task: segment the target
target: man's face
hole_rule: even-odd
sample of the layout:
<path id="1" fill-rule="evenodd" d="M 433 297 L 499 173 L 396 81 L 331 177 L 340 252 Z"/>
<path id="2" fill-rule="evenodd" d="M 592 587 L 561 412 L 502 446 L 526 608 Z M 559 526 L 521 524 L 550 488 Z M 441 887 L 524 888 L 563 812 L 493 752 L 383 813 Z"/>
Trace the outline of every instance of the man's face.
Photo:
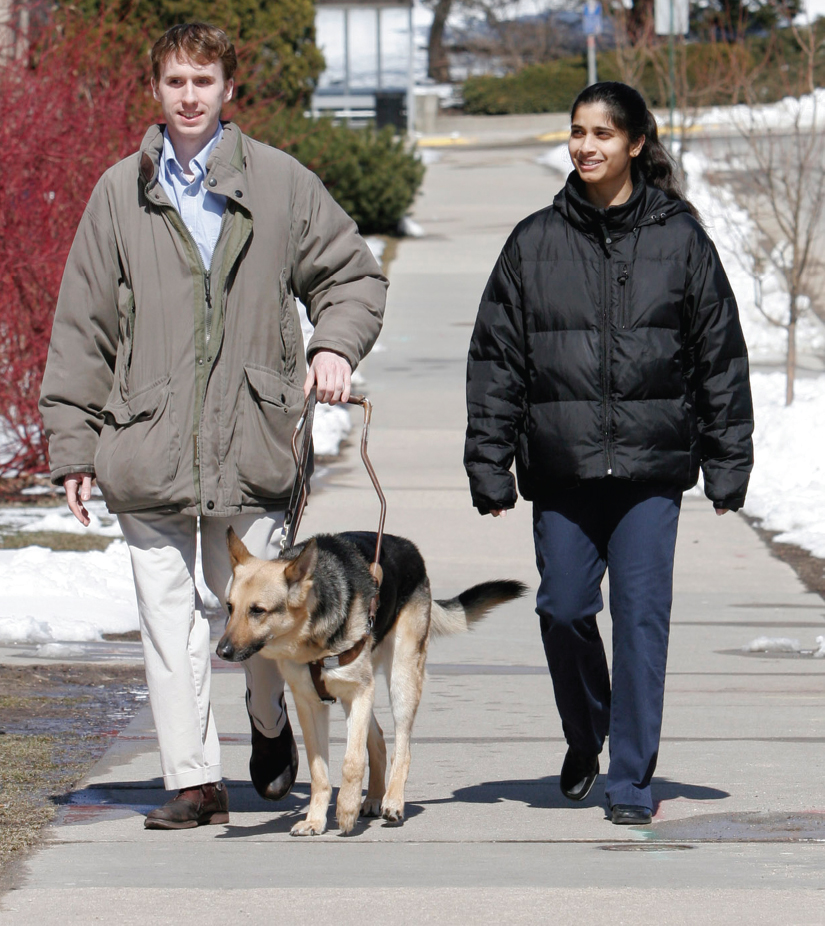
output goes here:
<path id="1" fill-rule="evenodd" d="M 219 60 L 208 64 L 199 64 L 186 57 L 179 58 L 170 55 L 163 64 L 159 80 L 152 80 L 153 96 L 160 104 L 173 146 L 177 151 L 179 144 L 195 154 L 208 142 L 217 129 L 222 105 L 231 99 L 235 81 L 224 79 L 222 66 Z"/>

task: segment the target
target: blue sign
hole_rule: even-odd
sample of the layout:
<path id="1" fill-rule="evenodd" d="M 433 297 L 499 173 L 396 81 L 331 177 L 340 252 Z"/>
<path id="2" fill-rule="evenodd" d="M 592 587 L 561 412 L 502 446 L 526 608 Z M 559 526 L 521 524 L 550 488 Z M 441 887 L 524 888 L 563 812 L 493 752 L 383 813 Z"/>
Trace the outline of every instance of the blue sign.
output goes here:
<path id="1" fill-rule="evenodd" d="M 600 0 L 586 0 L 583 10 L 582 28 L 585 35 L 600 35 L 602 32 L 602 6 Z"/>

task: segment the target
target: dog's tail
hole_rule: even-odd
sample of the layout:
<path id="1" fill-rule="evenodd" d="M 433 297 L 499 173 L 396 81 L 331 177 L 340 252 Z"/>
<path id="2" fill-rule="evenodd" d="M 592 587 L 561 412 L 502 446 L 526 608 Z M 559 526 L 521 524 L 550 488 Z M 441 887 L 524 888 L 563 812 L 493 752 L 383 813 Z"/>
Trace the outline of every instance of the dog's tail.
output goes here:
<path id="1" fill-rule="evenodd" d="M 483 618 L 492 608 L 525 595 L 528 589 L 523 583 L 513 580 L 497 580 L 478 584 L 466 590 L 456 597 L 449 600 L 434 600 L 432 605 L 431 620 L 432 633 L 439 636 L 456 634 L 468 630 L 471 624 Z"/>

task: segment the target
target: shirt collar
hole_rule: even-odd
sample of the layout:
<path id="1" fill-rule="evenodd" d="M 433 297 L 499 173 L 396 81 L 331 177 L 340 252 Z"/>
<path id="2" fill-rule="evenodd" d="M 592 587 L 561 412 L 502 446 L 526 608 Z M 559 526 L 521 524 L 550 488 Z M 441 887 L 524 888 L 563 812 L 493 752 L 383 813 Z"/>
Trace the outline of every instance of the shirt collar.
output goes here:
<path id="1" fill-rule="evenodd" d="M 223 126 L 219 123 L 214 135 L 190 162 L 190 168 L 193 164 L 198 168 L 194 172 L 197 178 L 198 172 L 201 178 L 205 177 L 207 171 L 206 164 L 211 153 L 223 136 Z M 161 169 L 169 173 L 174 165 L 180 175 L 184 174 L 168 133 L 168 129 L 164 128 L 163 133 L 163 148 L 161 158 Z"/>

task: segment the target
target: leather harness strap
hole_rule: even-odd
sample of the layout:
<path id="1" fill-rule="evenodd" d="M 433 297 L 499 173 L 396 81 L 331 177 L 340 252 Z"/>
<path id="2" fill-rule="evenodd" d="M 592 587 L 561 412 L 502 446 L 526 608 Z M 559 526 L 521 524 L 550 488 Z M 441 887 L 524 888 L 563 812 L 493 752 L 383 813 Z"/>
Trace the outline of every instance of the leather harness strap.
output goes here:
<path id="1" fill-rule="evenodd" d="M 317 693 L 322 701 L 329 704 L 336 703 L 336 698 L 332 696 L 328 690 L 322 677 L 322 670 L 339 668 L 350 664 L 356 660 L 364 648 L 371 636 L 368 632 L 351 648 L 340 654 L 329 656 L 309 663 L 310 674 Z"/>
<path id="2" fill-rule="evenodd" d="M 364 423 L 361 440 L 361 456 L 379 499 L 380 511 L 374 558 L 368 567 L 375 586 L 375 590 L 369 606 L 368 621 L 368 632 L 351 648 L 343 653 L 323 658 L 309 663 L 311 678 L 321 701 L 334 704 L 336 700 L 328 691 L 321 675 L 323 669 L 333 669 L 348 665 L 358 657 L 370 637 L 380 603 L 379 593 L 383 578 L 383 570 L 380 564 L 381 551 L 386 511 L 386 501 L 367 452 L 372 406 L 370 401 L 364 395 L 351 395 L 347 402 L 363 406 L 364 412 Z M 285 520 L 281 541 L 281 553 L 292 547 L 307 500 L 307 474 L 311 444 L 316 391 L 314 386 L 310 391 L 292 436 L 292 451 L 296 469 L 292 492 L 285 514 Z M 298 449 L 299 436 L 303 430 L 302 449 Z"/>
<path id="3" fill-rule="evenodd" d="M 307 482 L 309 459 L 312 447 L 312 431 L 316 399 L 316 390 L 313 386 L 307 398 L 300 418 L 293 432 L 292 441 L 292 450 L 296 468 L 291 495 L 285 513 L 280 547 L 282 553 L 293 546 L 296 535 L 308 497 Z M 297 445 L 298 438 L 303 430 L 303 438 L 300 450 Z"/>

